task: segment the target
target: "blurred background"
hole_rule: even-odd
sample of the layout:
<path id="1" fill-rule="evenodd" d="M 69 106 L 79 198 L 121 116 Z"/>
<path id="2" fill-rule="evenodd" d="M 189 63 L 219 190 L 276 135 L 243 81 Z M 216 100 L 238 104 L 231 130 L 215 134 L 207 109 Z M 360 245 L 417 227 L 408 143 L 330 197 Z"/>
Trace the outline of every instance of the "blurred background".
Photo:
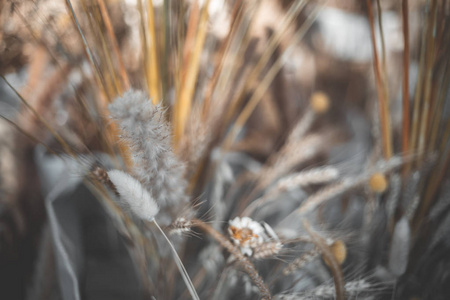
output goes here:
<path id="1" fill-rule="evenodd" d="M 162 226 L 168 234 L 188 204 L 191 218 L 202 219 L 239 247 L 227 225 L 233 218 L 247 216 L 270 225 L 283 245 L 265 261 L 249 256 L 274 297 L 281 299 L 334 299 L 338 280 L 315 245 L 301 240 L 307 233 L 301 224 L 304 217 L 333 245 L 341 241 L 346 252 L 342 261 L 336 256 L 348 299 L 446 299 L 450 293 L 450 246 L 449 105 L 450 2 L 443 0 L 312 1 L 300 0 L 71 0 L 4 0 L 0 5 L 0 299 L 190 299 L 184 285 L 158 235 L 120 206 L 117 197 L 92 174 L 94 167 L 122 169 L 134 174 L 129 145 L 122 140 L 121 125 L 111 120 L 107 106 L 130 89 L 146 92 L 150 105 L 160 105 L 164 109 L 173 152 L 183 169 L 181 185 L 189 202 L 160 208 L 170 216 Z M 171 236 L 201 299 L 258 299 L 261 293 L 218 241 L 189 227 L 190 236 Z M 316 259 L 291 265 L 307 251 L 317 251 Z"/>

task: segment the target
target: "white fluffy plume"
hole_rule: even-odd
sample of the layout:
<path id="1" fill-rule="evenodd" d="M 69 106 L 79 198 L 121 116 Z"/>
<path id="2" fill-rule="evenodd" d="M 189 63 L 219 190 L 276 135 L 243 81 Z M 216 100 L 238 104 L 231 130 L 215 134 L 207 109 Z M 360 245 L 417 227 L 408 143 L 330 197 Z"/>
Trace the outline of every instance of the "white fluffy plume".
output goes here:
<path id="1" fill-rule="evenodd" d="M 119 194 L 122 201 L 124 201 L 135 215 L 142 219 L 149 220 L 153 220 L 159 211 L 159 207 L 148 191 L 142 186 L 140 182 L 128 174 L 122 171 L 118 170 L 111 170 L 107 172 L 109 177 L 111 181 L 115 186 Z"/>
<path id="2" fill-rule="evenodd" d="M 121 137 L 129 144 L 132 156 L 133 164 L 133 175 L 142 182 L 143 186 L 148 189 L 155 201 L 162 207 L 187 202 L 187 197 L 185 191 L 187 183 L 183 176 L 186 167 L 178 159 L 172 151 L 171 138 L 171 130 L 165 119 L 164 111 L 161 106 L 152 104 L 145 93 L 141 91 L 130 90 L 114 100 L 109 106 L 110 115 L 119 125 L 122 133 Z"/>

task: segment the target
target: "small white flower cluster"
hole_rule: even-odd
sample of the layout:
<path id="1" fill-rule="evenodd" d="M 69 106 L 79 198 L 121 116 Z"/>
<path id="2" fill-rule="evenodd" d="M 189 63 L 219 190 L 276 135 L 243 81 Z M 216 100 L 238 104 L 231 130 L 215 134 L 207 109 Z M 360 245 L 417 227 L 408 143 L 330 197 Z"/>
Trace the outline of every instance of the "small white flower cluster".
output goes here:
<path id="1" fill-rule="evenodd" d="M 237 217 L 232 220 L 229 223 L 228 231 L 231 238 L 235 245 L 239 247 L 243 255 L 252 256 L 254 253 L 255 249 L 268 242 L 279 242 L 279 238 L 271 227 L 266 223 L 260 223 L 255 221 L 248 217 Z M 279 247 L 281 249 L 281 242 Z"/>

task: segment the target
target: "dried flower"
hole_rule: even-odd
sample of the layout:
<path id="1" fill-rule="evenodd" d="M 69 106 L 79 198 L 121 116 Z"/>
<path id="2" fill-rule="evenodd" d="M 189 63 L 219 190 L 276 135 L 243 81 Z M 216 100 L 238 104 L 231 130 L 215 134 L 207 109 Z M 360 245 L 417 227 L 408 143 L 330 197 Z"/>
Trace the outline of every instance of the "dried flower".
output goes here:
<path id="1" fill-rule="evenodd" d="M 252 256 L 256 248 L 261 246 L 266 242 L 273 241 L 280 242 L 277 236 L 273 230 L 268 224 L 264 223 L 260 223 L 255 221 L 248 217 L 237 217 L 230 221 L 229 224 L 228 230 L 231 238 L 236 245 L 240 247 L 242 253 L 248 256 Z"/>

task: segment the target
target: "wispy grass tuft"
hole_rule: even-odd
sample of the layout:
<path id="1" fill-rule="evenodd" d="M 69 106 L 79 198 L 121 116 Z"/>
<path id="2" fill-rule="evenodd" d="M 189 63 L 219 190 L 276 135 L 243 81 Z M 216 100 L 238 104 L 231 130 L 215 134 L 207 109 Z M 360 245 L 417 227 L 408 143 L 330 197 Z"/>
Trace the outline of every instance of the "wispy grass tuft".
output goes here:
<path id="1" fill-rule="evenodd" d="M 0 9 L 0 73 L 5 84 L 0 87 L 0 127 L 12 125 L 15 129 L 0 137 L 0 153 L 6 153 L 0 164 L 0 198 L 8 199 L 0 204 L 0 243 L 0 261 L 8 263 L 0 271 L 7 292 L 0 291 L 0 299 L 12 291 L 14 299 L 21 299 L 35 268 L 34 282 L 61 280 L 54 297 L 69 293 L 61 270 L 67 267 L 58 257 L 65 254 L 71 267 L 84 271 L 72 275 L 80 283 L 78 292 L 91 299 L 94 293 L 120 290 L 129 299 L 138 293 L 147 299 L 248 299 L 359 298 L 363 297 L 439 299 L 446 296 L 445 285 L 448 244 L 449 146 L 450 133 L 449 110 L 449 6 L 445 1 L 350 1 L 346 2 L 254 0 L 208 1 L 141 0 L 136 1 L 68 0 L 60 1 L 7 1 Z M 41 255 L 56 262 L 47 273 L 34 262 L 34 251 L 43 248 Z M 46 247 L 39 247 L 40 231 L 46 221 L 65 236 L 43 236 Z M 62 253 L 47 244 L 61 238 L 69 251 Z M 40 188 L 41 184 L 59 195 L 57 200 L 44 202 L 48 191 Z M 46 220 L 45 210 L 52 208 L 57 218 Z M 134 286 L 123 288 L 125 278 L 134 278 Z M 104 266 L 109 276 L 95 276 Z"/>

